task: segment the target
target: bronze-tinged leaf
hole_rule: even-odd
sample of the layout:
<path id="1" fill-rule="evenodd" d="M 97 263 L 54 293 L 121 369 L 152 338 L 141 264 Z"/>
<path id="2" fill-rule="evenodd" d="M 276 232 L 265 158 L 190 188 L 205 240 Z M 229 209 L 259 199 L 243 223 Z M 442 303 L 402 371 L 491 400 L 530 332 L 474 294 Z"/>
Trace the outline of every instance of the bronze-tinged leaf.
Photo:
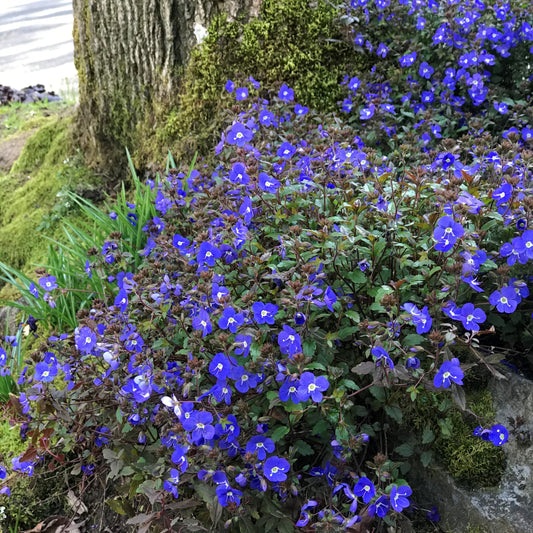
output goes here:
<path id="1" fill-rule="evenodd" d="M 365 375 L 372 374 L 375 368 L 375 363 L 371 361 L 366 361 L 360 363 L 351 369 L 351 372 L 360 375 Z"/>
<path id="2" fill-rule="evenodd" d="M 473 177 L 467 173 L 462 169 L 461 168 L 461 173 L 464 180 L 470 185 L 471 185 L 473 181 Z"/>
<path id="3" fill-rule="evenodd" d="M 20 459 L 21 464 L 22 462 L 33 461 L 37 456 L 37 450 L 35 447 L 31 446 L 22 456 Z"/>

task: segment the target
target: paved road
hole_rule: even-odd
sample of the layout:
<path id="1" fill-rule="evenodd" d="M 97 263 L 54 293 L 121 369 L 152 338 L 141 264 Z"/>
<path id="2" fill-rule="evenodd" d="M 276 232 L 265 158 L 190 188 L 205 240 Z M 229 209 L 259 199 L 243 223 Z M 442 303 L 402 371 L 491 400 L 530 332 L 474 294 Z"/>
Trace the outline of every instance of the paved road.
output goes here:
<path id="1" fill-rule="evenodd" d="M 44 84 L 48 90 L 63 92 L 68 91 L 73 85 L 77 85 L 77 75 L 73 60 L 72 23 L 72 0 L 0 0 L 0 84 L 11 86 L 18 89 L 38 83 Z"/>

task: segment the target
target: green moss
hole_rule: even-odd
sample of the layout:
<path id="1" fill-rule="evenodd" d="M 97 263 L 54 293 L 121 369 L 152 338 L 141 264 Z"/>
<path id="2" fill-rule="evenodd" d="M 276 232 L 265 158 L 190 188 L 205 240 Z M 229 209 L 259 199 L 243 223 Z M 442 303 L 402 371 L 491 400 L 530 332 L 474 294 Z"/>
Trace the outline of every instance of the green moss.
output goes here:
<path id="1" fill-rule="evenodd" d="M 150 135 L 154 122 L 144 127 L 143 144 L 137 152 L 136 159 L 139 164 L 166 156 L 168 149 L 179 158 L 191 159 L 197 149 L 202 156 L 215 145 L 225 124 L 224 110 L 234 102 L 234 96 L 226 93 L 223 88 L 227 79 L 244 80 L 251 75 L 265 86 L 283 82 L 294 88 L 297 102 L 321 110 L 333 110 L 341 96 L 340 82 L 346 73 L 366 67 L 361 56 L 356 54 L 346 39 L 338 22 L 338 10 L 325 0 L 319 0 L 313 4 L 306 0 L 264 0 L 259 17 L 244 23 L 240 21 L 229 22 L 225 16 L 216 17 L 211 24 L 205 41 L 193 51 L 191 59 L 183 75 L 179 104 L 169 111 L 167 106 L 162 104 L 156 111 L 157 134 Z"/>
<path id="2" fill-rule="evenodd" d="M 0 179 L 0 261 L 5 262 L 19 269 L 32 261 L 38 261 L 44 256 L 43 235 L 35 231 L 42 219 L 52 208 L 56 201 L 56 197 L 61 185 L 56 177 L 70 148 L 68 132 L 70 118 L 62 118 L 41 128 L 28 140 L 19 158 L 8 175 Z"/>
<path id="3" fill-rule="evenodd" d="M 441 438 L 437 440 L 436 447 L 439 457 L 450 473 L 457 481 L 471 488 L 477 488 L 495 486 L 499 483 L 505 468 L 505 456 L 501 448 L 472 435 L 473 429 L 480 424 L 472 416 L 470 420 L 457 411 L 451 414 L 451 419 L 453 427 L 452 436 L 448 438 Z M 468 399 L 471 411 L 481 418 L 484 426 L 490 426 L 494 419 L 495 414 L 492 404 L 492 398 L 488 390 L 481 390 L 476 392 Z"/>
<path id="4" fill-rule="evenodd" d="M 65 499 L 63 495 L 64 487 L 64 479 L 54 474 L 45 474 L 47 480 L 38 484 L 34 483 L 32 478 L 24 476 L 15 476 L 10 479 L 9 486 L 11 490 L 11 497 L 0 496 L 0 506 L 4 506 L 6 518 L 2 523 L 2 527 L 11 528 L 15 531 L 20 531 L 32 528 L 41 521 L 50 516 L 64 512 L 65 508 Z M 8 467 L 11 463 L 11 458 L 21 455 L 27 448 L 27 444 L 21 440 L 18 427 L 11 427 L 7 421 L 0 421 L 0 462 Z M 14 528 L 18 520 L 18 530 Z M 0 529 L 2 532 L 9 529 Z"/>
<path id="5" fill-rule="evenodd" d="M 19 158 L 13 166 L 11 174 L 24 173 L 33 171 L 44 163 L 46 158 L 50 161 L 52 158 L 48 156 L 50 150 L 58 144 L 57 138 L 61 133 L 63 142 L 65 138 L 65 130 L 68 124 L 64 119 L 56 118 L 52 122 L 40 128 L 27 142 Z"/>

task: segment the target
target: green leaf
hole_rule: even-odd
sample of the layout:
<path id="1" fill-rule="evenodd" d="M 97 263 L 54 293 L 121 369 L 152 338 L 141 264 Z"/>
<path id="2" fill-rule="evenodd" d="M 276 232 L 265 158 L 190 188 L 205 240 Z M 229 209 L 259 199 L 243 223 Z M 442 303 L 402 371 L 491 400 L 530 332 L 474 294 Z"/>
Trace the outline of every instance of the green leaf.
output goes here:
<path id="1" fill-rule="evenodd" d="M 386 399 L 386 392 L 384 388 L 376 385 L 375 385 L 371 387 L 370 386 L 369 391 L 376 399 L 382 403 L 384 403 Z"/>
<path id="2" fill-rule="evenodd" d="M 438 424 L 441 430 L 442 436 L 446 438 L 451 436 L 452 432 L 452 427 L 453 425 L 451 419 L 447 418 L 445 419 L 440 419 L 438 420 Z"/>
<path id="3" fill-rule="evenodd" d="M 312 432 L 313 435 L 321 435 L 328 431 L 329 429 L 329 425 L 327 421 L 322 419 L 317 422 L 313 427 Z"/>
<path id="4" fill-rule="evenodd" d="M 310 445 L 304 441 L 302 440 L 297 440 L 295 444 L 296 449 L 297 449 L 300 454 L 305 456 L 314 455 L 314 451 Z"/>
<path id="5" fill-rule="evenodd" d="M 401 408 L 394 406 L 387 405 L 386 407 L 385 405 L 385 412 L 394 420 L 399 424 L 401 424 L 402 423 L 403 415 Z"/>
<path id="6" fill-rule="evenodd" d="M 356 326 L 351 326 L 343 328 L 337 333 L 337 338 L 341 340 L 342 340 L 346 339 L 350 337 L 360 329 Z"/>
<path id="7" fill-rule="evenodd" d="M 315 354 L 316 350 L 316 343 L 311 339 L 306 339 L 303 343 L 302 347 L 303 349 L 303 354 L 307 357 L 311 357 Z"/>
<path id="8" fill-rule="evenodd" d="M 402 346 L 406 347 L 410 347 L 422 344 L 426 340 L 423 336 L 416 334 L 410 334 L 408 335 L 402 339 Z"/>
<path id="9" fill-rule="evenodd" d="M 347 317 L 351 318 L 354 322 L 358 323 L 361 321 L 359 313 L 353 310 L 349 310 L 345 313 Z"/>
<path id="10" fill-rule="evenodd" d="M 425 451 L 421 454 L 420 459 L 424 467 L 427 467 L 431 462 L 433 458 L 433 452 L 432 450 L 429 450 Z"/>
<path id="11" fill-rule="evenodd" d="M 435 437 L 434 432 L 428 427 L 430 426 L 426 426 L 423 431 L 422 438 L 422 444 L 428 444 L 434 441 Z"/>
<path id="12" fill-rule="evenodd" d="M 413 447 L 410 443 L 405 443 L 395 448 L 394 451 L 404 457 L 409 457 L 413 455 L 414 451 Z"/>
<path id="13" fill-rule="evenodd" d="M 272 432 L 271 437 L 274 442 L 278 442 L 289 432 L 289 428 L 285 426 L 279 426 Z"/>
<path id="14" fill-rule="evenodd" d="M 348 379 L 345 379 L 340 382 L 340 385 L 352 390 L 359 390 L 359 386 L 353 381 Z"/>
<path id="15" fill-rule="evenodd" d="M 132 510 L 131 506 L 128 502 L 121 499 L 107 499 L 106 504 L 116 513 L 125 516 L 129 515 Z"/>
<path id="16" fill-rule="evenodd" d="M 307 365 L 306 364 L 306 369 L 309 370 L 320 370 L 325 371 L 327 370 L 325 366 L 320 363 L 314 362 Z"/>

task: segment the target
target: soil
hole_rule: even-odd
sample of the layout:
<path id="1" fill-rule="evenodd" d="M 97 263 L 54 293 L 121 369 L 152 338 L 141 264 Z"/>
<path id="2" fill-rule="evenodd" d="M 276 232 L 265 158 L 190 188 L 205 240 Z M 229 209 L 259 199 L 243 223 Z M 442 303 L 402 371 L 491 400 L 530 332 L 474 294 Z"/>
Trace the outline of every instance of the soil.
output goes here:
<path id="1" fill-rule="evenodd" d="M 32 130 L 30 131 L 26 131 L 19 134 L 4 141 L 0 141 L 0 172 L 9 172 L 12 166 L 19 157 L 24 146 L 29 137 L 36 131 Z"/>

